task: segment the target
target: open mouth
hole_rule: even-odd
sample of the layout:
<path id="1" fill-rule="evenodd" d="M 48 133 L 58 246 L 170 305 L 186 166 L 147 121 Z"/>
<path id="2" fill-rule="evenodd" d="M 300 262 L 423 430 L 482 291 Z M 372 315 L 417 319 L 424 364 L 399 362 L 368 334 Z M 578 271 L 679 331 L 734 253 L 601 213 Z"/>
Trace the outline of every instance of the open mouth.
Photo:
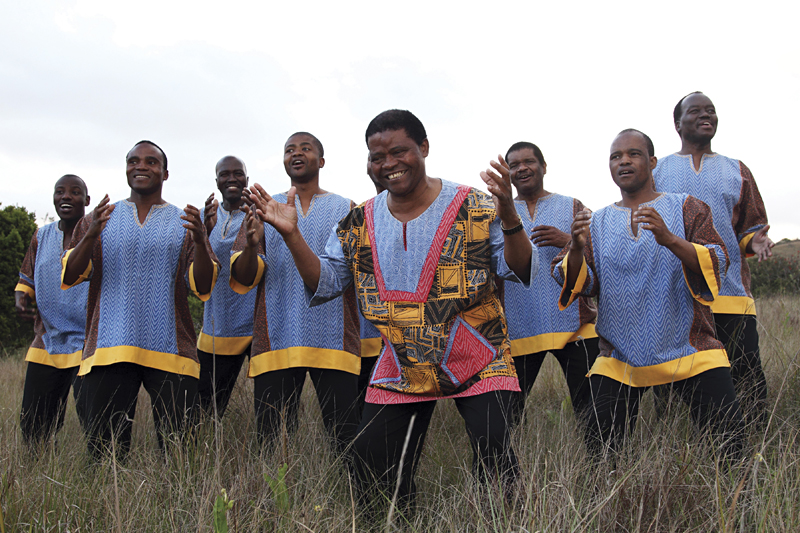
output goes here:
<path id="1" fill-rule="evenodd" d="M 73 204 L 67 203 L 63 203 L 59 204 L 59 209 L 64 210 L 70 210 L 73 208 Z"/>
<path id="2" fill-rule="evenodd" d="M 625 176 L 633 175 L 635 171 L 628 169 L 624 170 L 622 170 L 618 172 L 618 176 L 622 177 Z"/>
<path id="3" fill-rule="evenodd" d="M 391 181 L 399 178 L 403 176 L 406 172 L 405 169 L 404 171 L 400 171 L 390 174 L 386 176 L 386 179 Z"/>
<path id="4" fill-rule="evenodd" d="M 294 160 L 291 165 L 294 168 L 299 168 L 305 165 L 305 162 L 301 160 Z"/>

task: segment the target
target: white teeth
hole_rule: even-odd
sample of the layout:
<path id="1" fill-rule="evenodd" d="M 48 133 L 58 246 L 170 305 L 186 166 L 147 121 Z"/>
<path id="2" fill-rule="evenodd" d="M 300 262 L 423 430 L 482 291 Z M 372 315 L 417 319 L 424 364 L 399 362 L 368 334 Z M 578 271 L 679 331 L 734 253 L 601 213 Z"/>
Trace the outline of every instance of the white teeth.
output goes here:
<path id="1" fill-rule="evenodd" d="M 65 203 L 60 205 L 61 208 L 71 208 L 73 207 L 72 204 L 67 204 Z"/>
<path id="2" fill-rule="evenodd" d="M 406 171 L 401 171 L 388 175 L 387 178 L 388 180 L 392 180 L 398 178 L 404 174 L 405 172 Z"/>

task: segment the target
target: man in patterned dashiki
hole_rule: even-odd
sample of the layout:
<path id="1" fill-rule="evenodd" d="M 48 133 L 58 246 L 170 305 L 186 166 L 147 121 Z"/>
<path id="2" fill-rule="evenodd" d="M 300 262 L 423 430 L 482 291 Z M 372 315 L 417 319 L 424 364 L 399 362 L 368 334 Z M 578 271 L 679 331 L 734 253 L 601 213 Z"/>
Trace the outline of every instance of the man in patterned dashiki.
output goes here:
<path id="1" fill-rule="evenodd" d="M 55 435 L 63 425 L 70 388 L 72 386 L 79 420 L 83 426 L 85 415 L 79 393 L 82 380 L 77 377 L 84 341 L 88 286 L 75 287 L 66 291 L 60 290 L 61 256 L 70 243 L 74 229 L 90 202 L 86 185 L 80 177 L 68 174 L 61 177 L 54 186 L 53 201 L 59 220 L 38 229 L 34 234 L 22 264 L 18 283 L 15 288 L 15 302 L 18 313 L 22 318 L 34 320 L 35 337 L 26 355 L 27 364 L 20 419 L 23 441 L 32 449 L 36 449 L 51 435 Z M 30 309 L 31 299 L 36 302 L 35 308 Z"/>
<path id="2" fill-rule="evenodd" d="M 713 152 L 710 145 L 717 131 L 718 118 L 713 102 L 702 92 L 694 92 L 680 100 L 673 110 L 674 126 L 681 139 L 681 150 L 659 160 L 654 175 L 656 190 L 660 191 L 690 194 L 708 204 L 711 209 L 716 227 L 725 244 L 730 260 L 728 271 L 712 306 L 717 337 L 725 346 L 731 363 L 731 374 L 742 405 L 743 416 L 757 428 L 764 427 L 767 417 L 767 385 L 760 358 L 755 304 L 750 289 L 750 273 L 746 258 L 755 254 L 760 261 L 771 257 L 774 244 L 767 234 L 769 228 L 765 207 L 751 172 L 743 162 Z"/>
<path id="3" fill-rule="evenodd" d="M 197 355 L 200 362 L 200 372 L 198 388 L 198 402 L 203 412 L 223 418 L 243 363 L 250 350 L 253 327 L 253 311 L 255 307 L 255 291 L 242 295 L 233 291 L 228 282 L 216 283 L 209 301 L 205 301 L 203 324 L 197 343 Z M 201 213 L 212 250 L 220 262 L 220 279 L 225 280 L 229 279 L 231 249 L 245 218 L 245 212 L 239 209 L 245 204 L 243 193 L 247 192 L 248 176 L 245 163 L 235 156 L 225 156 L 216 163 L 215 171 L 217 187 L 222 197 L 222 206 L 214 197 L 214 192 L 209 196 Z"/>
<path id="4" fill-rule="evenodd" d="M 285 240 L 307 287 L 310 306 L 321 305 L 355 285 L 361 312 L 381 333 L 384 347 L 374 368 L 354 448 L 357 487 L 361 497 L 390 501 L 399 476 L 398 497 L 401 507 L 412 502 L 415 491 L 414 474 L 422 452 L 425 434 L 438 399 L 454 398 L 469 435 L 476 471 L 483 480 L 489 475 L 500 480 L 508 495 L 520 469 L 509 439 L 508 408 L 512 392 L 519 391 L 508 342 L 505 319 L 494 281 L 494 273 L 508 280 L 529 282 L 537 257 L 513 205 L 508 169 L 501 155 L 492 167 L 481 175 L 491 194 L 426 175 L 425 162 L 430 147 L 423 124 L 409 111 L 389 110 L 372 119 L 366 132 L 372 175 L 387 190 L 352 210 L 330 233 L 324 253 L 319 255 L 305 243 L 298 229 L 293 189 L 287 202 L 272 198 L 256 183 L 253 196 L 259 217 L 275 227 Z M 402 462 L 403 452 L 408 433 L 408 452 Z"/>
<path id="5" fill-rule="evenodd" d="M 597 332 L 600 338 L 600 353 L 590 371 L 590 383 L 594 404 L 589 427 L 597 436 L 589 450 L 598 458 L 608 446 L 612 454 L 620 449 L 628 425 L 635 426 L 641 396 L 650 386 L 672 383 L 689 408 L 694 421 L 701 429 L 721 438 L 717 442 L 726 457 L 736 458 L 741 450 L 741 415 L 724 346 L 714 336 L 714 324 L 710 306 L 717 296 L 727 261 L 727 254 L 714 225 L 709 206 L 685 193 L 657 193 L 653 187 L 652 170 L 657 164 L 651 139 L 637 130 L 623 130 L 610 146 L 610 171 L 623 199 L 592 214 L 588 209 L 577 214 L 571 228 L 572 240 L 553 262 L 553 276 L 564 286 L 558 304 L 565 309 L 579 296 L 598 296 Z"/>
<path id="6" fill-rule="evenodd" d="M 594 324 L 597 314 L 593 300 L 580 296 L 577 304 L 561 312 L 558 307 L 559 286 L 550 275 L 551 262 L 570 240 L 570 228 L 575 215 L 585 208 L 578 199 L 549 192 L 542 187 L 548 166 L 539 147 L 529 142 L 517 142 L 509 148 L 505 157 L 510 169 L 510 178 L 518 193 L 514 203 L 526 232 L 537 247 L 539 255 L 539 270 L 529 288 L 516 283 L 504 284 L 502 292 L 512 352 L 521 392 L 514 395 L 512 406 L 512 423 L 514 427 L 521 421 L 526 401 L 548 352 L 552 353 L 560 365 L 566 379 L 576 417 L 584 428 L 591 401 L 587 375 L 598 353 L 598 340 Z"/>
<path id="7" fill-rule="evenodd" d="M 189 204 L 182 210 L 162 199 L 162 188 L 169 175 L 166 154 L 151 141 L 140 141 L 126 154 L 126 174 L 131 193 L 128 199 L 111 204 L 107 194 L 92 213 L 81 219 L 74 232 L 71 247 L 62 260 L 62 288 L 66 289 L 89 279 L 86 339 L 79 374 L 84 376 L 83 393 L 86 399 L 89 453 L 96 458 L 112 450 L 123 459 L 128 453 L 139 388 L 143 384 L 150 396 L 158 443 L 162 450 L 168 433 L 181 435 L 196 394 L 200 367 L 196 352 L 196 339 L 187 299 L 189 289 L 202 300 L 207 300 L 213 288 L 219 268 L 209 244 L 199 210 Z"/>
<path id="8" fill-rule="evenodd" d="M 255 314 L 249 376 L 254 379 L 254 396 L 257 433 L 263 446 L 272 444 L 284 420 L 288 432 L 296 430 L 301 392 L 308 372 L 314 385 L 326 430 L 338 453 L 343 453 L 354 437 L 359 418 L 357 406 L 360 343 L 358 313 L 353 289 L 321 306 L 312 309 L 307 306 L 303 281 L 293 261 L 291 252 L 277 231 L 250 212 L 246 223 L 240 231 L 233 249 L 230 286 L 241 295 L 257 287 Z M 285 203 L 290 200 L 300 234 L 316 253 L 322 253 L 329 233 L 350 210 L 352 203 L 349 199 L 321 189 L 318 174 L 325 163 L 323 145 L 314 135 L 299 131 L 288 138 L 284 147 L 284 167 L 291 181 L 290 193 L 275 195 L 277 201 Z"/>

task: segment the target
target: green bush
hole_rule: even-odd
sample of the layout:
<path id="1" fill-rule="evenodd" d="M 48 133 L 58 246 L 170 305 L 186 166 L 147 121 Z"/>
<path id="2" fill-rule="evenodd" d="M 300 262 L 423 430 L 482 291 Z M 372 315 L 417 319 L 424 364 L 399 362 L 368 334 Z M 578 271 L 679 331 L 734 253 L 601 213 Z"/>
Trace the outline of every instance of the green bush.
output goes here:
<path id="1" fill-rule="evenodd" d="M 18 281 L 20 268 L 31 239 L 37 227 L 33 213 L 28 212 L 24 207 L 8 206 L 0 211 L 0 264 L 0 354 L 6 355 L 9 350 L 29 343 L 33 337 L 33 330 L 32 323 L 19 320 L 15 308 L 14 288 Z"/>
<path id="2" fill-rule="evenodd" d="M 751 289 L 754 297 L 759 298 L 772 295 L 800 294 L 800 255 L 795 254 L 788 256 L 775 256 L 765 261 L 759 262 L 754 258 L 748 259 L 751 275 Z"/>
<path id="3" fill-rule="evenodd" d="M 204 304 L 193 292 L 189 292 L 188 301 L 189 309 L 197 336 L 202 329 L 203 324 Z"/>

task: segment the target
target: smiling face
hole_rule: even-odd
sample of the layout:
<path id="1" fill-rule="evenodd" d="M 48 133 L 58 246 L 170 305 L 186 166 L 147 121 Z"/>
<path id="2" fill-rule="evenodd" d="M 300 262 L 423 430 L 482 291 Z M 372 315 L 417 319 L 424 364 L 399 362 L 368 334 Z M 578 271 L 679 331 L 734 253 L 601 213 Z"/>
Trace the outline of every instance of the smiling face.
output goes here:
<path id="1" fill-rule="evenodd" d="M 543 177 L 546 173 L 546 164 L 542 164 L 537 157 L 532 148 L 523 148 L 508 154 L 507 162 L 510 169 L 510 178 L 519 195 L 524 196 L 539 192 L 543 187 Z"/>
<path id="2" fill-rule="evenodd" d="M 388 130 L 371 135 L 367 142 L 369 150 L 369 171 L 376 184 L 388 190 L 392 195 L 400 197 L 412 194 L 426 178 L 425 159 L 428 154 L 429 145 L 427 139 L 419 145 L 409 137 L 405 130 Z"/>
<path id="3" fill-rule="evenodd" d="M 126 172 L 128 184 L 133 192 L 141 196 L 146 196 L 160 192 L 164 183 L 168 178 L 168 171 L 164 170 L 162 152 L 152 144 L 143 143 L 134 147 L 126 156 Z"/>
<path id="4" fill-rule="evenodd" d="M 623 193 L 634 194 L 649 186 L 652 187 L 652 171 L 656 166 L 657 158 L 648 156 L 647 143 L 641 135 L 635 132 L 626 132 L 616 137 L 611 146 L 609 164 L 612 178 Z"/>
<path id="5" fill-rule="evenodd" d="M 319 170 L 324 167 L 325 159 L 321 157 L 319 149 L 313 137 L 303 134 L 299 134 L 291 136 L 287 141 L 284 148 L 284 165 L 286 172 L 294 183 L 306 183 L 319 177 Z"/>
<path id="6" fill-rule="evenodd" d="M 216 166 L 216 181 L 217 187 L 223 198 L 223 207 L 228 210 L 237 209 L 242 202 L 242 193 L 248 184 L 247 170 L 243 162 L 237 158 L 232 156 L 226 156 L 219 161 Z"/>
<path id="7" fill-rule="evenodd" d="M 53 202 L 59 219 L 66 222 L 75 222 L 84 216 L 86 208 L 89 204 L 90 199 L 85 188 L 84 182 L 76 176 L 72 175 L 65 175 L 58 180 L 54 187 Z"/>
<path id="8" fill-rule="evenodd" d="M 710 99 L 704 94 L 700 93 L 695 93 L 686 97 L 681 104 L 681 117 L 675 124 L 676 129 L 682 140 L 695 144 L 700 144 L 709 143 L 716 133 L 718 123 L 718 119 L 714 105 Z"/>

